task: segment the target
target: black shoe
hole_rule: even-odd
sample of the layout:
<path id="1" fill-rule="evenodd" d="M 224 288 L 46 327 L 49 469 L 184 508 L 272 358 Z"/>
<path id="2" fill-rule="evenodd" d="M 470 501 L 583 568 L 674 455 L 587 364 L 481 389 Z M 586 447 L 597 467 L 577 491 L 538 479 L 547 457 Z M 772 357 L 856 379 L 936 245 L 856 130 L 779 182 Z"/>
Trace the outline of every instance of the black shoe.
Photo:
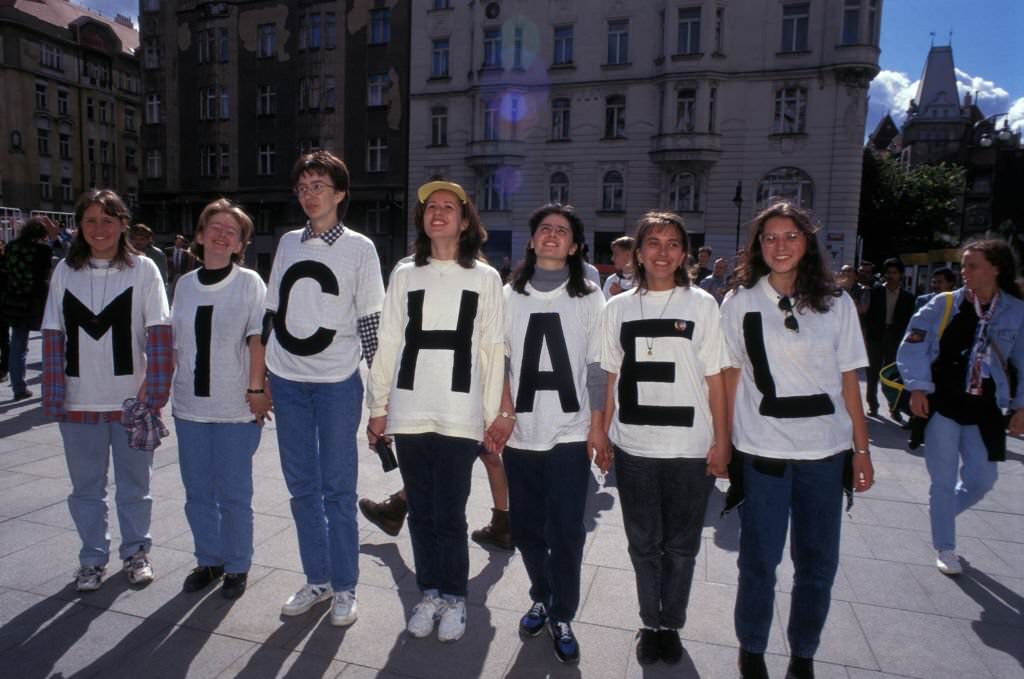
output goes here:
<path id="1" fill-rule="evenodd" d="M 221 591 L 222 596 L 226 599 L 237 599 L 245 593 L 247 582 L 247 573 L 225 573 Z"/>
<path id="2" fill-rule="evenodd" d="M 813 658 L 805 658 L 792 656 L 786 674 L 786 679 L 814 679 Z"/>
<path id="3" fill-rule="evenodd" d="M 30 390 L 26 390 L 14 394 L 13 400 L 18 401 L 25 400 L 33 397 L 34 393 Z"/>
<path id="4" fill-rule="evenodd" d="M 224 573 L 223 566 L 198 566 L 189 573 L 184 582 L 182 588 L 184 592 L 196 592 L 204 589 L 212 583 L 221 578 Z"/>
<path id="5" fill-rule="evenodd" d="M 658 632 L 659 631 L 647 628 L 641 628 L 636 635 L 637 639 L 636 650 L 637 659 L 640 665 L 649 665 L 657 662 L 660 658 L 660 648 Z"/>
<path id="6" fill-rule="evenodd" d="M 671 629 L 661 629 L 656 633 L 658 634 L 659 650 L 661 660 L 670 665 L 675 665 L 681 661 L 683 653 L 683 649 L 679 635 L 677 630 Z"/>
<path id="7" fill-rule="evenodd" d="M 542 602 L 534 602 L 528 612 L 522 616 L 519 626 L 519 631 L 522 637 L 534 637 L 541 632 L 548 618 L 546 607 Z"/>
<path id="8" fill-rule="evenodd" d="M 6 370 L 0 370 L 0 382 L 5 382 L 8 378 L 8 371 Z"/>
<path id="9" fill-rule="evenodd" d="M 903 424 L 904 420 L 903 414 L 899 411 L 897 411 L 891 414 L 891 419 L 898 424 Z"/>
<path id="10" fill-rule="evenodd" d="M 739 653 L 738 664 L 740 675 L 740 679 L 769 679 L 763 653 L 753 653 L 740 649 Z"/>
<path id="11" fill-rule="evenodd" d="M 579 661 L 579 646 L 574 634 L 569 623 L 565 622 L 558 622 L 551 620 L 548 625 L 548 629 L 553 641 L 553 646 L 556 657 L 561 662 L 567 664 L 577 664 Z"/>
<path id="12" fill-rule="evenodd" d="M 878 415 L 878 407 L 877 405 L 875 406 L 869 406 L 868 411 L 868 416 L 873 417 L 877 417 Z"/>

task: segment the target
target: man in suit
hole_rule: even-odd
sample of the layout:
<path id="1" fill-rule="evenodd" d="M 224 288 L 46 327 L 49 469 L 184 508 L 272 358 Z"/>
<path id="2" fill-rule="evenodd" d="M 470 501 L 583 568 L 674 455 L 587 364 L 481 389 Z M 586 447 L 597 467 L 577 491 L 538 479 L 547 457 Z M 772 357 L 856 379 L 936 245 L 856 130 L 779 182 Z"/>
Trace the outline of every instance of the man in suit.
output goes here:
<path id="1" fill-rule="evenodd" d="M 167 257 L 169 292 L 173 295 L 174 287 L 178 278 L 187 273 L 196 267 L 196 257 L 188 251 L 189 243 L 183 235 L 177 233 L 173 247 L 167 248 L 165 252 Z"/>
<path id="2" fill-rule="evenodd" d="M 883 284 L 875 286 L 870 292 L 868 306 L 864 316 L 864 331 L 869 361 L 867 377 L 867 398 L 869 409 L 868 414 L 874 416 L 878 414 L 878 393 L 879 373 L 882 367 L 895 360 L 896 353 L 914 310 L 915 297 L 901 287 L 904 270 L 904 264 L 897 258 L 889 258 L 883 263 Z M 898 422 L 902 422 L 902 415 L 897 413 L 892 417 Z"/>
<path id="3" fill-rule="evenodd" d="M 954 289 L 956 281 L 956 276 L 950 267 L 942 267 L 933 271 L 930 281 L 930 292 L 917 297 L 915 303 L 915 312 L 919 309 L 924 306 L 937 294 L 943 292 L 950 292 Z"/>

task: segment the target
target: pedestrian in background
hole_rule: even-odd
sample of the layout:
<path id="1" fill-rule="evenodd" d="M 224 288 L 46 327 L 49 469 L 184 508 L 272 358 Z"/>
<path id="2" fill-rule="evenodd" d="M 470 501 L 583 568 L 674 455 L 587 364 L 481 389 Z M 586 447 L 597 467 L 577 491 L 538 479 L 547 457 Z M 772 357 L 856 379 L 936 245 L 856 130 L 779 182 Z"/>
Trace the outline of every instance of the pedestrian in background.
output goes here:
<path id="1" fill-rule="evenodd" d="M 47 231 L 43 218 L 33 217 L 24 224 L 19 235 L 7 248 L 1 267 L 6 283 L 0 306 L 0 315 L 10 329 L 10 347 L 7 367 L 15 401 L 31 398 L 34 394 L 27 388 L 26 369 L 29 333 L 40 329 L 48 291 L 48 284 L 51 268 L 51 250 L 46 244 Z"/>
<path id="2" fill-rule="evenodd" d="M 889 258 L 883 263 L 884 283 L 876 286 L 870 291 L 868 306 L 863 318 L 863 327 L 869 361 L 867 376 L 867 392 L 868 414 L 877 417 L 879 404 L 878 397 L 879 373 L 884 366 L 895 361 L 896 353 L 914 309 L 914 297 L 902 287 L 904 265 L 898 258 Z M 897 422 L 902 422 L 902 415 L 898 411 L 891 416 Z"/>

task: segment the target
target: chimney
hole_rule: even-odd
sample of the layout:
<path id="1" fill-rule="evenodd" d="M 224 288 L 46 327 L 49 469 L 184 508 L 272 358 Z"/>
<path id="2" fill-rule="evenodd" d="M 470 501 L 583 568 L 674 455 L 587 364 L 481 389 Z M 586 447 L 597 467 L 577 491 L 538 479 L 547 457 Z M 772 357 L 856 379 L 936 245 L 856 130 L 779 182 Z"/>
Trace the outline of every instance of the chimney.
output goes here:
<path id="1" fill-rule="evenodd" d="M 134 25 L 131 18 L 125 15 L 117 14 L 115 18 L 115 23 L 122 25 L 131 29 L 134 29 Z"/>

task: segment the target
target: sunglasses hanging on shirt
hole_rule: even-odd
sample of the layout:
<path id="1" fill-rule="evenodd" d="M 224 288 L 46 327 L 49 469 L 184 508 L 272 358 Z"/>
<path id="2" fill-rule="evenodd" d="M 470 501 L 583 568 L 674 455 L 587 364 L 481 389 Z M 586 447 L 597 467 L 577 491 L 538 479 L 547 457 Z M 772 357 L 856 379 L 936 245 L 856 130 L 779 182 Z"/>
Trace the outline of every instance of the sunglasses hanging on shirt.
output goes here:
<path id="1" fill-rule="evenodd" d="M 779 299 L 778 308 L 785 313 L 784 325 L 788 329 L 795 332 L 799 332 L 799 324 L 794 312 L 791 300 L 788 296 L 783 296 Z"/>

